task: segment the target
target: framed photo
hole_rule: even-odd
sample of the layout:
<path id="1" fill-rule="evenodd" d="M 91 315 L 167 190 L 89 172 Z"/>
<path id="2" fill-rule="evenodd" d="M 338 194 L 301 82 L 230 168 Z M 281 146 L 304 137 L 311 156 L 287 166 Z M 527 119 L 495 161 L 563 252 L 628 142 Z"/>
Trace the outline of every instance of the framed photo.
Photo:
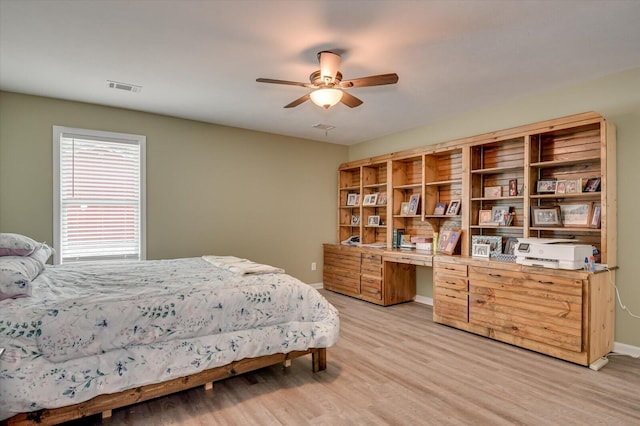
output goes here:
<path id="1" fill-rule="evenodd" d="M 378 194 L 377 201 L 377 205 L 386 205 L 387 203 L 387 194 L 386 192 L 382 192 Z"/>
<path id="2" fill-rule="evenodd" d="M 591 225 L 590 223 L 591 228 L 600 228 L 601 226 L 601 205 L 597 205 L 593 207 L 593 212 L 591 220 Z"/>
<path id="3" fill-rule="evenodd" d="M 562 218 L 560 208 L 559 206 L 546 207 L 536 206 L 531 206 L 531 225 L 534 227 L 557 227 L 562 226 Z"/>
<path id="4" fill-rule="evenodd" d="M 462 232 L 461 229 L 450 229 L 449 232 L 448 239 L 446 240 L 444 249 L 442 251 L 446 254 L 450 255 L 454 253 L 456 248 Z"/>
<path id="5" fill-rule="evenodd" d="M 494 226 L 498 225 L 498 223 L 493 221 L 492 217 L 492 210 L 479 210 L 478 217 L 478 225 L 490 226 Z"/>
<path id="6" fill-rule="evenodd" d="M 582 180 L 580 179 L 577 179 L 573 180 L 565 180 L 565 193 L 568 194 L 580 193 L 582 189 Z"/>
<path id="7" fill-rule="evenodd" d="M 591 224 L 591 212 L 593 204 L 592 202 L 578 202 L 574 203 L 563 203 L 559 205 L 563 225 L 573 227 L 589 227 Z"/>
<path id="8" fill-rule="evenodd" d="M 502 196 L 502 187 L 500 186 L 492 186 L 488 187 L 484 187 L 484 198 L 497 198 Z"/>
<path id="9" fill-rule="evenodd" d="M 347 197 L 347 201 L 346 205 L 349 206 L 353 206 L 357 205 L 358 195 L 357 193 L 348 193 Z"/>
<path id="10" fill-rule="evenodd" d="M 461 200 L 451 200 L 449 207 L 446 213 L 446 215 L 458 215 L 461 205 Z"/>
<path id="11" fill-rule="evenodd" d="M 412 194 L 410 198 L 409 215 L 415 215 L 417 214 L 420 198 L 420 194 Z"/>
<path id="12" fill-rule="evenodd" d="M 516 238 L 511 237 L 507 239 L 504 250 L 504 254 L 513 255 L 515 254 L 515 249 L 518 243 L 518 239 Z"/>
<path id="13" fill-rule="evenodd" d="M 539 180 L 537 183 L 537 193 L 554 193 L 556 192 L 557 180 Z"/>
<path id="14" fill-rule="evenodd" d="M 444 215 L 446 211 L 446 207 L 447 207 L 446 203 L 442 202 L 437 202 L 439 203 L 436 203 L 433 214 L 436 215 Z"/>
<path id="15" fill-rule="evenodd" d="M 517 179 L 510 179 L 509 182 L 509 196 L 517 196 L 518 194 L 517 183 Z"/>
<path id="16" fill-rule="evenodd" d="M 582 191 L 583 192 L 599 192 L 600 190 L 601 179 L 600 177 L 596 177 L 594 178 L 589 178 L 586 182 Z"/>
<path id="17" fill-rule="evenodd" d="M 502 236 L 473 235 L 472 237 L 472 248 L 478 244 L 488 244 L 490 247 L 490 254 L 502 254 Z"/>
<path id="18" fill-rule="evenodd" d="M 491 221 L 496 223 L 498 225 L 506 226 L 508 222 L 510 210 L 510 206 L 494 206 L 491 210 Z"/>
<path id="19" fill-rule="evenodd" d="M 371 194 L 366 194 L 363 200 L 363 206 L 375 206 L 377 202 L 378 193 L 375 193 Z"/>
<path id="20" fill-rule="evenodd" d="M 358 215 L 352 215 L 351 218 L 351 225 L 357 226 L 360 225 L 360 216 Z"/>
<path id="21" fill-rule="evenodd" d="M 562 180 L 560 182 L 559 180 L 556 186 L 556 194 L 565 194 L 566 192 L 566 182 L 568 181 Z"/>
<path id="22" fill-rule="evenodd" d="M 380 224 L 380 216 L 378 215 L 372 215 L 368 217 L 368 225 L 371 226 L 379 226 Z"/>
<path id="23" fill-rule="evenodd" d="M 403 216 L 405 216 L 409 215 L 410 203 L 408 202 L 402 202 L 401 205 L 401 210 L 400 214 Z"/>
<path id="24" fill-rule="evenodd" d="M 490 244 L 479 243 L 472 246 L 472 257 L 490 258 Z"/>
<path id="25" fill-rule="evenodd" d="M 437 252 L 443 252 L 446 246 L 450 236 L 451 231 L 449 230 L 444 230 L 440 232 L 437 248 Z"/>

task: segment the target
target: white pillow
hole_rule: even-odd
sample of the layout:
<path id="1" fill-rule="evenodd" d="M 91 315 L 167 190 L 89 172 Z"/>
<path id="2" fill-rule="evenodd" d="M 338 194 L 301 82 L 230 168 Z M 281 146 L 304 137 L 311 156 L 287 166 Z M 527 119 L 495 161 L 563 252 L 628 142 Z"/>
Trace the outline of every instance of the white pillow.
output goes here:
<path id="1" fill-rule="evenodd" d="M 23 235 L 11 233 L 0 233 L 0 256 L 28 256 L 34 252 L 38 248 L 40 244 L 32 239 Z"/>
<path id="2" fill-rule="evenodd" d="M 31 257 L 19 256 L 5 256 L 0 258 L 0 301 L 8 298 L 27 297 L 32 295 L 32 286 L 31 281 L 37 277 L 44 268 L 44 264 L 37 259 Z"/>

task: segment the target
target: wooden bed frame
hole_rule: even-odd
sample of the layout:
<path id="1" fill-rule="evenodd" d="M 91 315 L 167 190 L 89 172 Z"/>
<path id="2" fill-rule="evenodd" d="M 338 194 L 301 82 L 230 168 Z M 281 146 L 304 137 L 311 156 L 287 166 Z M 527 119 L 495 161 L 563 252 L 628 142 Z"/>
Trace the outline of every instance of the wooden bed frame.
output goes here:
<path id="1" fill-rule="evenodd" d="M 43 409 L 32 412 L 19 414 L 0 422 L 1 425 L 52 425 L 100 413 L 104 419 L 110 417 L 113 409 L 130 405 L 195 387 L 204 385 L 205 389 L 212 389 L 213 382 L 280 363 L 284 363 L 285 367 L 289 366 L 292 359 L 310 354 L 312 355 L 312 369 L 314 373 L 326 369 L 326 348 L 312 348 L 305 351 L 296 351 L 240 360 L 226 365 L 203 371 L 199 373 L 159 383 L 134 388 L 111 394 L 98 395 L 90 400 L 78 404 L 52 409 Z"/>

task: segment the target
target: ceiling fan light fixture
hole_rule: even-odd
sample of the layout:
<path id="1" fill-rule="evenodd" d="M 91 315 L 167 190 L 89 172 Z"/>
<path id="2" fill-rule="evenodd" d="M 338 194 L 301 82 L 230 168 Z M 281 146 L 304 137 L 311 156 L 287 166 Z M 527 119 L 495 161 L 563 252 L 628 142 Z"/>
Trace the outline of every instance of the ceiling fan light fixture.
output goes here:
<path id="1" fill-rule="evenodd" d="M 323 108 L 327 109 L 333 106 L 338 103 L 342 99 L 343 93 L 341 90 L 332 88 L 321 88 L 314 91 L 310 93 L 310 97 L 313 103 Z"/>

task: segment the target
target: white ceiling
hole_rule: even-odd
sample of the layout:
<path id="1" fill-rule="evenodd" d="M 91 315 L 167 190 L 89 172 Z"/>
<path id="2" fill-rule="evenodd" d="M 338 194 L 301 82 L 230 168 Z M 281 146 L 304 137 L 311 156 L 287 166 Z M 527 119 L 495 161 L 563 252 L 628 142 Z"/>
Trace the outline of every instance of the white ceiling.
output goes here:
<path id="1" fill-rule="evenodd" d="M 640 0 L 586 1 L 552 0 L 510 1 L 404 1 L 326 0 L 302 1 L 77 0 L 0 0 L 0 89 L 139 110 L 255 130 L 348 145 L 427 124 L 482 107 L 640 66 Z M 343 51 L 341 71 L 345 79 L 394 72 L 400 76 L 398 85 L 351 89 L 351 93 L 365 102 L 353 110 L 341 104 L 326 111 L 309 102 L 288 110 L 282 106 L 307 93 L 307 88 L 256 83 L 255 78 L 262 77 L 307 82 L 309 74 L 318 68 L 316 53 L 321 50 Z M 139 94 L 107 89 L 107 79 L 143 86 Z M 318 123 L 336 126 L 328 134 L 311 126 Z"/>

